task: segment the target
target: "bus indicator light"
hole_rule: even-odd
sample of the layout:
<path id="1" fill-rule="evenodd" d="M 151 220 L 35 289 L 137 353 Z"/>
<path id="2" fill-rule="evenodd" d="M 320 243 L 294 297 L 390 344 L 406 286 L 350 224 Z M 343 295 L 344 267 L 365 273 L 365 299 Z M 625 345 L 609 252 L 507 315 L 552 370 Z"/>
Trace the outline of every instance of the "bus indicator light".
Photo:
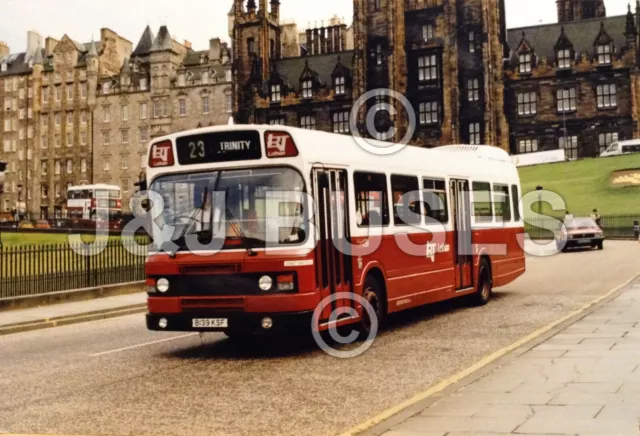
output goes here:
<path id="1" fill-rule="evenodd" d="M 153 168 L 162 167 L 169 167 L 174 165 L 174 159 L 173 154 L 172 145 L 171 141 L 164 141 L 159 143 L 154 144 L 151 148 L 149 163 L 149 166 Z"/>
<path id="2" fill-rule="evenodd" d="M 291 136 L 287 133 L 283 132 L 266 132 L 265 135 L 266 153 L 268 158 L 294 157 L 298 156 L 298 151 Z"/>

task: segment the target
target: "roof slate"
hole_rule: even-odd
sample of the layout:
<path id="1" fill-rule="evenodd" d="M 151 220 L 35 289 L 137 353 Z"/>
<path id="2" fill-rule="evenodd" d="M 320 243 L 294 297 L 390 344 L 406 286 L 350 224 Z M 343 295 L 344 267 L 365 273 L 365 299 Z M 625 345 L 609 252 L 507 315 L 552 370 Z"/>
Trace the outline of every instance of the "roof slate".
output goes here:
<path id="1" fill-rule="evenodd" d="M 149 25 L 147 25 L 135 49 L 131 55 L 143 55 L 148 53 L 151 49 L 154 40 L 154 36 L 152 31 Z"/>
<path id="2" fill-rule="evenodd" d="M 602 22 L 604 25 L 604 29 L 613 40 L 618 53 L 627 45 L 625 36 L 626 20 L 626 15 L 603 18 L 599 18 L 586 20 L 509 29 L 507 37 L 509 46 L 512 51 L 516 51 L 523 37 L 523 31 L 526 40 L 531 46 L 538 57 L 546 57 L 554 60 L 556 56 L 554 47 L 561 34 L 561 28 L 564 27 L 565 34 L 572 44 L 574 49 L 578 53 L 584 52 L 594 53 L 594 43 L 600 32 Z"/>
<path id="3" fill-rule="evenodd" d="M 301 86 L 300 79 L 305 68 L 307 60 L 309 63 L 309 68 L 317 74 L 321 82 L 326 85 L 331 86 L 332 80 L 332 74 L 338 62 L 339 57 L 343 66 L 351 70 L 354 52 L 352 51 L 345 51 L 345 52 L 325 54 L 321 55 L 283 59 L 276 62 L 276 67 L 279 74 L 282 78 L 289 82 L 289 86 L 297 92 L 299 92 Z"/>

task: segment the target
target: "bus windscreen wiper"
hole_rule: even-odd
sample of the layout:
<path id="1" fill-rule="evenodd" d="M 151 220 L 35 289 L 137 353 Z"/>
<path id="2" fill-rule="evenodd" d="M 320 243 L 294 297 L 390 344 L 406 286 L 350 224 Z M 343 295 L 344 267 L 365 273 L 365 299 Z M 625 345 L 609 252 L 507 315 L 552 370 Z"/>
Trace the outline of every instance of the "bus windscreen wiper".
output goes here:
<path id="1" fill-rule="evenodd" d="M 225 214 L 227 219 L 231 224 L 242 241 L 246 245 L 248 256 L 255 256 L 258 254 L 253 251 L 252 244 L 258 241 L 256 238 L 248 238 L 241 228 L 240 224 L 238 222 L 228 208 L 225 208 Z"/>
<path id="2" fill-rule="evenodd" d="M 198 235 L 202 234 L 207 231 L 203 229 L 197 232 L 187 232 L 192 227 L 198 222 L 197 217 L 199 211 L 201 214 L 199 222 L 201 223 L 204 229 L 204 215 L 206 204 L 207 206 L 209 189 L 208 186 L 204 188 L 203 199 L 201 206 L 196 209 L 190 214 L 186 223 L 179 235 L 174 242 L 176 246 L 175 250 L 169 253 L 170 257 L 175 257 L 176 253 L 180 250 L 186 248 L 186 236 L 189 234 L 194 234 Z"/>

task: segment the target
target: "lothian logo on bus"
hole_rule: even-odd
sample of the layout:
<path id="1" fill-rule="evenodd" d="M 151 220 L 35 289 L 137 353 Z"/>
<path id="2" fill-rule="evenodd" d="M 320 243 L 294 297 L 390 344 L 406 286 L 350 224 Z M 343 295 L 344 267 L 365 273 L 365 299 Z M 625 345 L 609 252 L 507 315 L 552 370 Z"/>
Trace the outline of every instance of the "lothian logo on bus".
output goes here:
<path id="1" fill-rule="evenodd" d="M 169 155 L 171 148 L 170 144 L 166 146 L 160 145 L 155 145 L 152 149 L 152 153 L 151 155 L 153 166 L 160 166 L 169 165 Z"/>
<path id="2" fill-rule="evenodd" d="M 287 141 L 289 137 L 287 134 L 281 134 L 269 133 L 267 136 L 267 149 L 270 156 L 285 156 L 286 152 Z"/>

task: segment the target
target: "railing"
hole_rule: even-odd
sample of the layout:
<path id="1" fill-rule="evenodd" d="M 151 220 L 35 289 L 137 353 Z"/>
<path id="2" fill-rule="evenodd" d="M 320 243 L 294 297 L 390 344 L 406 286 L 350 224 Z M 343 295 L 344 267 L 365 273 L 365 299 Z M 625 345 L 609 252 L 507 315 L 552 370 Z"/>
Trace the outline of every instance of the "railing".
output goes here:
<path id="1" fill-rule="evenodd" d="M 145 238 L 119 238 L 104 242 L 74 246 L 67 244 L 5 247 L 0 249 L 0 298 L 7 298 L 38 295 L 54 292 L 124 283 L 144 280 L 144 264 L 147 252 L 146 245 L 149 241 Z"/>
<path id="2" fill-rule="evenodd" d="M 603 216 L 601 227 L 604 233 L 605 238 L 620 239 L 635 239 L 635 235 L 634 222 L 640 222 L 640 216 Z M 554 232 L 561 230 L 562 218 L 546 217 L 544 218 L 525 218 L 525 231 L 529 234 L 531 238 L 554 238 Z"/>

